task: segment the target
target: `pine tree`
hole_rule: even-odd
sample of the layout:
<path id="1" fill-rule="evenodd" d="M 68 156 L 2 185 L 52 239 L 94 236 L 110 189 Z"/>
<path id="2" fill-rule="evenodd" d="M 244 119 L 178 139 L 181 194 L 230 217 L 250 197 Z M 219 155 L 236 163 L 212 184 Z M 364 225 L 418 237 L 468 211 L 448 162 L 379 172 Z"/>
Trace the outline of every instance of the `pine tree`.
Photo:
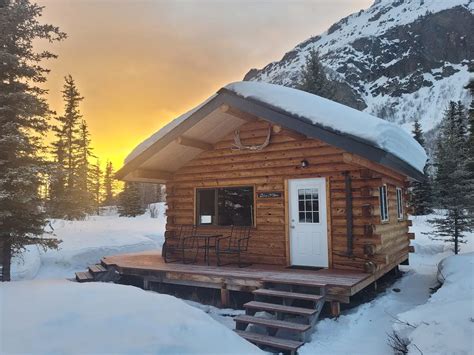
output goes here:
<path id="1" fill-rule="evenodd" d="M 77 183 L 76 187 L 79 200 L 80 209 L 85 212 L 90 213 L 93 208 L 94 196 L 91 189 L 91 181 L 92 167 L 88 161 L 94 156 L 90 147 L 91 142 L 87 124 L 83 119 L 80 124 L 78 146 L 77 179 Z"/>
<path id="2" fill-rule="evenodd" d="M 412 184 L 410 204 L 413 208 L 413 215 L 424 215 L 428 214 L 432 212 L 432 192 L 430 179 L 429 174 L 429 162 L 427 162 L 423 170 L 426 180 L 424 181 L 416 181 Z M 425 147 L 425 142 L 421 125 L 417 119 L 415 119 L 414 126 L 412 131 L 413 137 L 417 140 L 419 144 Z"/>
<path id="3" fill-rule="evenodd" d="M 100 167 L 100 162 L 98 158 L 96 163 L 91 166 L 88 183 L 90 188 L 88 188 L 92 195 L 92 208 L 96 214 L 100 215 L 100 210 L 102 191 L 102 171 Z"/>
<path id="4" fill-rule="evenodd" d="M 103 205 L 106 206 L 111 206 L 115 204 L 114 191 L 115 183 L 114 172 L 112 162 L 108 161 L 107 160 L 106 167 L 104 177 L 104 192 Z"/>
<path id="5" fill-rule="evenodd" d="M 58 240 L 41 237 L 45 220 L 39 189 L 41 178 L 46 172 L 46 165 L 43 156 L 44 151 L 41 141 L 48 130 L 48 118 L 51 113 L 43 96 L 48 92 L 37 85 L 45 81 L 48 70 L 41 65 L 42 61 L 56 57 L 48 51 L 35 52 L 33 42 L 42 39 L 52 42 L 62 40 L 66 36 L 56 27 L 38 22 L 43 8 L 26 0 L 0 0 L 0 165 L 0 242 L 3 255 L 3 281 L 10 281 L 10 267 L 12 254 L 21 253 L 26 244 L 36 243 L 45 248 L 57 248 Z"/>
<path id="6" fill-rule="evenodd" d="M 466 139 L 465 128 L 461 127 L 465 119 L 458 116 L 464 111 L 457 103 L 450 102 L 443 121 L 437 143 L 437 151 L 435 163 L 436 170 L 435 183 L 435 189 L 436 201 L 440 208 L 445 209 L 445 216 L 433 219 L 429 221 L 435 226 L 435 235 L 432 239 L 440 239 L 454 244 L 454 251 L 456 255 L 460 252 L 460 243 L 465 243 L 464 238 L 465 233 L 473 229 L 474 218 L 471 207 L 474 199 L 474 181 L 466 169 L 465 161 L 467 152 Z"/>
<path id="7" fill-rule="evenodd" d="M 58 153 L 58 147 L 61 146 L 61 153 L 62 157 L 56 156 L 56 170 L 53 171 L 53 179 L 59 183 L 60 179 L 56 178 L 55 175 L 63 176 L 64 180 L 63 195 L 51 195 L 49 201 L 51 211 L 58 211 L 59 215 L 54 216 L 61 218 L 75 219 L 82 218 L 86 212 L 85 203 L 87 193 L 83 191 L 85 187 L 87 164 L 83 158 L 84 152 L 82 149 L 81 132 L 82 115 L 79 110 L 79 105 L 83 98 L 80 94 L 71 75 L 65 76 L 65 82 L 62 93 L 65 104 L 64 115 L 57 117 L 58 126 L 52 127 L 56 135 L 56 140 L 53 144 L 53 152 Z M 85 140 L 89 139 L 86 135 Z"/>
<path id="8" fill-rule="evenodd" d="M 320 61 L 318 52 L 312 49 L 306 57 L 305 63 L 300 73 L 300 79 L 297 88 L 304 91 L 329 99 L 334 99 L 335 91 L 335 87 L 327 78 L 325 70 Z"/>
<path id="9" fill-rule="evenodd" d="M 141 215 L 145 213 L 145 209 L 141 201 L 141 196 L 139 187 L 137 183 L 129 182 L 125 182 L 123 191 L 119 194 L 119 201 L 118 208 L 119 216 L 135 217 Z"/>

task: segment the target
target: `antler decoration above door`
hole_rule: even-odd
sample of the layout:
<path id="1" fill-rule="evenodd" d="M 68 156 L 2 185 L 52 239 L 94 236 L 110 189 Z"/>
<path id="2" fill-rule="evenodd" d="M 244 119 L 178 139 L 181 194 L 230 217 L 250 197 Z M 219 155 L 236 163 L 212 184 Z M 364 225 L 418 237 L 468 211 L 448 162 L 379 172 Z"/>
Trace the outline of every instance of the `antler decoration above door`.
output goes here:
<path id="1" fill-rule="evenodd" d="M 244 145 L 241 143 L 240 136 L 240 132 L 241 131 L 237 130 L 234 132 L 234 143 L 232 147 L 233 150 L 243 150 L 260 151 L 262 150 L 269 145 L 271 136 L 271 125 L 268 129 L 267 137 L 263 143 L 264 144 L 258 145 Z"/>

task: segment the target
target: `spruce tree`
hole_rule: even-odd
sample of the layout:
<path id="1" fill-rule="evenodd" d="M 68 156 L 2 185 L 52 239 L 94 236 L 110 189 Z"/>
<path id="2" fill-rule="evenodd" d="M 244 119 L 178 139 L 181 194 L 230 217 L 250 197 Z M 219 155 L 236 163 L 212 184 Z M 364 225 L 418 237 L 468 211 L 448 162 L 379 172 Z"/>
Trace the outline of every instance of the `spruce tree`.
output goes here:
<path id="1" fill-rule="evenodd" d="M 86 210 L 85 206 L 86 194 L 82 189 L 84 188 L 84 169 L 87 169 L 87 164 L 84 165 L 81 137 L 81 128 L 82 116 L 79 109 L 79 104 L 83 99 L 78 90 L 74 80 L 71 75 L 65 76 L 65 82 L 62 93 L 65 106 L 63 115 L 56 118 L 59 124 L 53 128 L 56 135 L 56 140 L 53 144 L 53 150 L 57 155 L 58 151 L 56 147 L 61 146 L 62 159 L 56 156 L 56 170 L 53 171 L 53 180 L 60 181 L 54 175 L 64 176 L 63 196 L 50 195 L 49 202 L 52 211 L 59 211 L 60 215 L 54 217 L 73 219 L 82 218 L 85 214 Z M 61 204 L 60 209 L 56 204 Z"/>
<path id="2" fill-rule="evenodd" d="M 145 209 L 142 203 L 141 199 L 141 195 L 138 183 L 130 182 L 125 182 L 123 191 L 120 193 L 119 198 L 118 208 L 119 216 L 135 217 L 141 215 L 145 213 Z"/>
<path id="3" fill-rule="evenodd" d="M 455 255 L 460 252 L 460 244 L 465 243 L 464 237 L 465 233 L 472 230 L 474 219 L 471 208 L 474 198 L 474 181 L 467 170 L 465 162 L 467 153 L 466 137 L 465 130 L 462 126 L 466 119 L 458 116 L 466 111 L 455 102 L 450 102 L 443 121 L 437 142 L 435 165 L 436 169 L 435 186 L 436 203 L 445 211 L 445 216 L 436 218 L 430 221 L 435 227 L 433 239 L 438 239 L 453 243 Z"/>
<path id="4" fill-rule="evenodd" d="M 106 206 L 111 206 L 115 204 L 114 191 L 115 183 L 114 172 L 112 162 L 108 161 L 107 160 L 104 176 L 104 192 L 103 205 Z"/>
<path id="5" fill-rule="evenodd" d="M 102 171 L 100 167 L 100 161 L 97 159 L 96 163 L 91 166 L 89 178 L 89 190 L 92 195 L 92 207 L 96 214 L 100 215 L 100 210 L 102 191 Z"/>
<path id="6" fill-rule="evenodd" d="M 78 145 L 77 178 L 77 183 L 76 188 L 79 200 L 80 209 L 85 212 L 90 213 L 93 208 L 94 196 L 91 189 L 92 167 L 88 161 L 93 157 L 92 150 L 90 146 L 91 141 L 90 136 L 86 122 L 83 119 L 80 124 Z"/>
<path id="7" fill-rule="evenodd" d="M 429 174 L 429 160 L 425 165 L 423 171 L 426 178 L 426 181 L 416 181 L 412 183 L 411 196 L 410 200 L 410 204 L 413 208 L 413 215 L 424 215 L 428 214 L 432 212 L 432 192 L 430 179 Z M 417 140 L 419 144 L 425 147 L 425 142 L 421 125 L 417 119 L 415 119 L 414 126 L 412 131 L 413 137 Z"/>
<path id="8" fill-rule="evenodd" d="M 305 63 L 300 73 L 300 78 L 297 87 L 298 89 L 329 99 L 334 99 L 335 91 L 335 87 L 327 77 L 325 70 L 320 61 L 318 52 L 312 49 L 306 57 Z"/>
<path id="9" fill-rule="evenodd" d="M 36 243 L 45 248 L 57 248 L 58 240 L 42 237 L 45 220 L 39 188 L 42 176 L 47 172 L 43 157 L 44 150 L 41 142 L 48 130 L 48 118 L 51 113 L 44 97 L 47 91 L 39 87 L 38 83 L 45 82 L 48 70 L 41 65 L 44 60 L 55 58 L 55 55 L 47 51 L 36 52 L 32 43 L 38 40 L 59 41 L 66 37 L 56 26 L 41 24 L 38 20 L 42 13 L 42 7 L 25 0 L 0 0 L 0 178 L 0 245 L 2 251 L 3 267 L 2 281 L 10 281 L 10 267 L 12 255 L 19 253 L 29 244 Z"/>

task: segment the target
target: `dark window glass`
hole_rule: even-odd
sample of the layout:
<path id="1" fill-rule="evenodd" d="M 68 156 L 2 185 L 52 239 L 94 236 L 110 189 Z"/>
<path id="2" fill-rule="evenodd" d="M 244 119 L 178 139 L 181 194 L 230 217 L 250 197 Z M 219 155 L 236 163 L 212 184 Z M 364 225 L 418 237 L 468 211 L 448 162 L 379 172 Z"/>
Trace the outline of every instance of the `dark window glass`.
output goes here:
<path id="1" fill-rule="evenodd" d="M 380 200 L 380 215 L 381 221 L 388 221 L 389 217 L 388 212 L 388 201 L 387 190 L 387 186 L 383 185 L 384 186 L 380 186 L 379 190 Z"/>
<path id="2" fill-rule="evenodd" d="M 197 190 L 197 222 L 201 225 L 211 225 L 228 226 L 232 225 L 241 226 L 253 226 L 254 212 L 253 208 L 254 200 L 253 187 L 232 187 L 234 188 L 200 189 Z"/>

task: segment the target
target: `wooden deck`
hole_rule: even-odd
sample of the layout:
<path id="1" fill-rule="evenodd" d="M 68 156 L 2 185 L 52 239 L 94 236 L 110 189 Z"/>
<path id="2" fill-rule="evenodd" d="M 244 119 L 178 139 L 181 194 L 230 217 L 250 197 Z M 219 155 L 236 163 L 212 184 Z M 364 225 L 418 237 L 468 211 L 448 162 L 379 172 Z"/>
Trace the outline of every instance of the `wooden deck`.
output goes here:
<path id="1" fill-rule="evenodd" d="M 192 264 L 165 263 L 159 252 L 144 252 L 140 253 L 128 254 L 106 257 L 101 262 L 108 267 L 115 267 L 122 275 L 135 276 L 143 278 L 145 288 L 149 282 L 155 282 L 229 290 L 249 292 L 261 287 L 265 281 L 274 280 L 308 286 L 317 286 L 323 284 L 327 284 L 328 300 L 348 303 L 350 297 L 374 281 L 375 275 L 351 271 L 331 269 L 310 270 L 294 269 L 276 266 L 264 265 L 254 265 L 244 268 L 226 266 L 222 267 Z"/>

